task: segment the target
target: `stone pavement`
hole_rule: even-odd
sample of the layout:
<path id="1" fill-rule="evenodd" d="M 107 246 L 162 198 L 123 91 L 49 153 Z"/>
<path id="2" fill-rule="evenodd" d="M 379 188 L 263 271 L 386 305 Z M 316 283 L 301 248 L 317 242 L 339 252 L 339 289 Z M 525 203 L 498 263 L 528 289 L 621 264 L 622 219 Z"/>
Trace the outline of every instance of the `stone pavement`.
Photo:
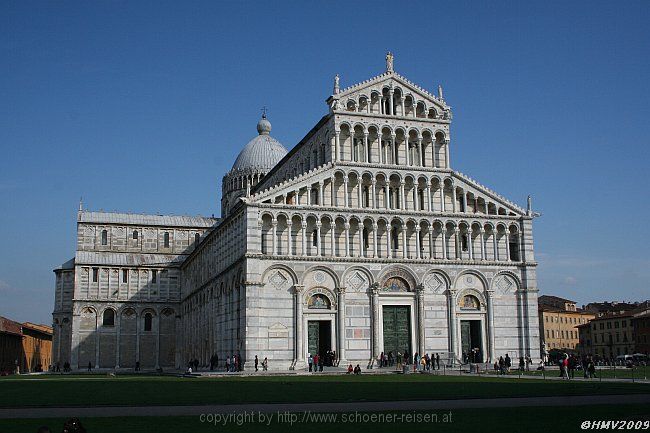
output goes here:
<path id="1" fill-rule="evenodd" d="M 256 411 L 265 413 L 286 412 L 345 412 L 356 411 L 365 412 L 388 411 L 434 411 L 456 409 L 478 408 L 580 406 L 614 404 L 650 404 L 650 394 L 624 395 L 559 396 L 541 397 L 493 398 L 436 400 L 401 401 L 300 403 L 262 404 L 208 405 L 166 406 L 111 406 L 89 407 L 15 408 L 0 409 L 0 419 L 19 418 L 19 419 L 32 418 L 105 417 L 126 417 L 199 416 L 203 414 L 225 414 Z"/>

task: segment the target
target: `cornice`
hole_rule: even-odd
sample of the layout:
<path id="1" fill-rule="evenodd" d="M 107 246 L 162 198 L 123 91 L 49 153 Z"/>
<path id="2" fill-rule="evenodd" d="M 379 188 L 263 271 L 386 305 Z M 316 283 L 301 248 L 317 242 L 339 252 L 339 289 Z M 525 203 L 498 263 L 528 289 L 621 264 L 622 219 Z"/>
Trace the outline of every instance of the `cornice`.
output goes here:
<path id="1" fill-rule="evenodd" d="M 409 116 L 387 115 L 383 114 L 351 111 L 349 111 L 342 109 L 337 109 L 332 111 L 333 114 L 338 116 L 345 115 L 353 116 L 358 117 L 370 117 L 374 119 L 382 119 L 396 121 L 417 122 L 421 122 L 427 124 L 433 124 L 438 123 L 440 124 L 451 125 L 451 120 L 438 118 L 434 119 L 415 117 Z"/>
<path id="2" fill-rule="evenodd" d="M 451 267 L 459 265 L 477 267 L 484 266 L 505 268 L 504 267 L 520 269 L 537 266 L 537 262 L 514 262 L 492 261 L 461 260 L 449 259 L 445 260 L 441 259 L 414 259 L 390 258 L 341 257 L 322 256 L 280 256 L 252 253 L 248 253 L 245 258 L 252 258 L 261 260 L 278 261 L 303 262 L 323 262 L 346 263 L 363 263 L 370 264 L 374 263 L 387 264 L 402 264 L 421 265 L 425 264 L 438 265 L 447 265 Z"/>
<path id="3" fill-rule="evenodd" d="M 476 213 L 469 214 L 465 213 L 457 213 L 421 211 L 412 211 L 396 209 L 378 209 L 362 208 L 340 207 L 305 205 L 295 205 L 264 203 L 255 203 L 255 207 L 262 209 L 284 210 L 293 212 L 304 211 L 311 213 L 318 214 L 334 213 L 339 214 L 351 214 L 355 216 L 364 215 L 379 215 L 383 216 L 387 219 L 391 219 L 395 217 L 408 216 L 415 218 L 424 218 L 428 217 L 440 219 L 449 218 L 472 221 L 477 220 L 500 220 L 517 221 L 521 219 L 521 216 L 514 215 L 495 215 Z"/>

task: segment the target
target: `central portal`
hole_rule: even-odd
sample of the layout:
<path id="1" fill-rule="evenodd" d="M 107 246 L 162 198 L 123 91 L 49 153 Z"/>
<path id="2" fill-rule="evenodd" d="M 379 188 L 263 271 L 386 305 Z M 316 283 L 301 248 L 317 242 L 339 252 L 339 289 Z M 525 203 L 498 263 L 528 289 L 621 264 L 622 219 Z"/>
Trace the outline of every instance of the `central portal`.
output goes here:
<path id="1" fill-rule="evenodd" d="M 387 305 L 383 307 L 383 328 L 384 354 L 392 352 L 394 359 L 399 351 L 402 355 L 407 353 L 412 356 L 411 349 L 411 345 L 410 306 L 393 306 Z"/>
<path id="2" fill-rule="evenodd" d="M 317 354 L 323 358 L 330 349 L 331 351 L 331 321 L 325 320 L 317 320 L 315 321 L 308 321 L 308 351 L 312 356 Z"/>
<path id="3" fill-rule="evenodd" d="M 483 353 L 481 329 L 481 320 L 461 320 L 461 347 L 463 355 L 463 362 L 476 362 L 478 363 L 483 362 Z"/>

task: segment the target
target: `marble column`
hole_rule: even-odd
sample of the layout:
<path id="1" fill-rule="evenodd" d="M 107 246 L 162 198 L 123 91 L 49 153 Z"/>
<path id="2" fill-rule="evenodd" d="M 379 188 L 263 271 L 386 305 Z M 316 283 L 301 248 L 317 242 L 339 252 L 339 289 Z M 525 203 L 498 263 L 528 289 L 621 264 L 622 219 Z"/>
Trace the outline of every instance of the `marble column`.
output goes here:
<path id="1" fill-rule="evenodd" d="M 494 310 L 493 301 L 494 291 L 488 290 L 486 294 L 486 305 L 488 320 L 488 334 L 489 340 L 488 344 L 489 348 L 489 352 L 488 352 L 491 364 L 495 362 L 495 340 L 494 317 Z"/>
<path id="2" fill-rule="evenodd" d="M 296 368 L 300 362 L 300 364 L 304 363 L 304 358 L 305 356 L 303 346 L 303 303 L 302 296 L 304 289 L 304 285 L 294 285 L 294 302 L 296 315 L 294 324 L 295 328 L 294 338 L 295 338 L 295 356 Z"/>
<path id="3" fill-rule="evenodd" d="M 472 235 L 473 231 L 470 229 L 469 228 L 467 232 L 468 240 L 468 245 L 469 259 L 472 260 L 473 260 L 473 248 Z"/>
<path id="4" fill-rule="evenodd" d="M 346 360 L 345 351 L 346 332 L 345 329 L 345 301 L 346 287 L 338 287 L 336 290 L 338 294 L 338 309 L 337 314 L 338 324 L 338 334 L 337 342 L 338 340 L 337 356 L 339 363 Z"/>
<path id="5" fill-rule="evenodd" d="M 324 181 L 321 181 L 318 183 L 319 187 L 319 203 L 317 203 L 321 206 L 325 206 L 325 196 L 324 185 Z"/>
<path id="6" fill-rule="evenodd" d="M 376 209 L 376 181 L 374 177 L 371 182 L 370 199 L 370 205 L 372 209 Z"/>
<path id="7" fill-rule="evenodd" d="M 417 260 L 422 258 L 421 251 L 421 242 L 420 238 L 421 230 L 420 225 L 416 226 L 416 256 Z"/>
<path id="8" fill-rule="evenodd" d="M 344 206 L 342 207 L 349 207 L 348 194 L 348 179 L 347 174 L 344 174 L 343 182 L 344 184 Z"/>
<path id="9" fill-rule="evenodd" d="M 400 198 L 399 209 L 403 210 L 407 209 L 405 201 L 405 195 L 404 191 L 405 187 L 405 182 L 401 180 L 399 190 Z"/>
<path id="10" fill-rule="evenodd" d="M 372 358 L 375 362 L 381 351 L 379 339 L 379 307 L 379 288 L 377 283 L 374 283 L 370 289 L 372 310 Z"/>
<path id="11" fill-rule="evenodd" d="M 420 356 L 423 356 L 425 352 L 425 321 L 424 298 L 424 286 L 421 284 L 416 287 L 416 294 L 417 310 L 418 312 L 417 317 L 418 329 L 417 327 L 418 335 L 418 351 Z"/>
<path id="12" fill-rule="evenodd" d="M 306 232 L 307 224 L 304 222 L 303 222 L 301 227 L 302 231 L 301 236 L 302 255 L 305 256 L 307 255 L 306 246 Z"/>
<path id="13" fill-rule="evenodd" d="M 481 234 L 479 234 L 481 250 L 481 259 L 482 261 L 486 260 L 485 251 L 485 236 L 484 238 L 485 232 L 483 228 L 481 228 L 479 232 Z"/>
<path id="14" fill-rule="evenodd" d="M 407 228 L 406 224 L 402 224 L 402 238 L 403 252 L 402 256 L 405 260 L 407 257 Z"/>
<path id="15" fill-rule="evenodd" d="M 448 290 L 449 314 L 449 352 L 453 353 L 452 354 L 454 364 L 456 360 L 456 303 L 455 299 L 456 292 L 453 290 Z"/>
<path id="16" fill-rule="evenodd" d="M 425 201 L 427 208 L 426 210 L 429 212 L 432 212 L 432 204 L 431 189 L 429 184 L 427 184 L 425 191 L 425 192 L 427 196 L 427 200 Z"/>

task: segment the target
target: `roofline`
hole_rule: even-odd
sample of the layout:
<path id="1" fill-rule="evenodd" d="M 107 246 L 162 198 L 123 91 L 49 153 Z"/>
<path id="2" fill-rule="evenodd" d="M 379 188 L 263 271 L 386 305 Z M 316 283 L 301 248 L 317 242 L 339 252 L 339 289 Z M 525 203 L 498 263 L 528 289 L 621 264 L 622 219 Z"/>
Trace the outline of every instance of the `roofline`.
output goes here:
<path id="1" fill-rule="evenodd" d="M 198 215 L 164 215 L 156 214 L 132 213 L 113 211 L 95 211 L 86 209 L 78 211 L 77 224 L 96 224 L 116 226 L 141 227 L 162 227 L 185 228 L 212 228 L 215 223 L 219 222 L 222 218 L 214 217 L 210 217 Z M 149 224 L 138 224 L 127 222 L 119 222 L 105 221 L 101 222 L 85 221 L 81 221 L 81 215 L 85 213 L 95 213 L 111 215 L 139 216 L 150 217 L 157 217 L 200 218 L 206 220 L 212 220 L 213 224 L 209 226 L 198 225 L 159 224 L 157 223 Z"/>
<path id="2" fill-rule="evenodd" d="M 285 156 L 263 177 L 261 182 L 260 182 L 251 189 L 251 196 L 259 191 L 259 186 L 263 184 L 265 179 L 276 173 L 284 163 L 294 155 L 304 145 L 306 141 L 314 135 L 328 120 L 335 115 L 332 113 L 328 113 L 319 120 L 319 121 Z"/>

